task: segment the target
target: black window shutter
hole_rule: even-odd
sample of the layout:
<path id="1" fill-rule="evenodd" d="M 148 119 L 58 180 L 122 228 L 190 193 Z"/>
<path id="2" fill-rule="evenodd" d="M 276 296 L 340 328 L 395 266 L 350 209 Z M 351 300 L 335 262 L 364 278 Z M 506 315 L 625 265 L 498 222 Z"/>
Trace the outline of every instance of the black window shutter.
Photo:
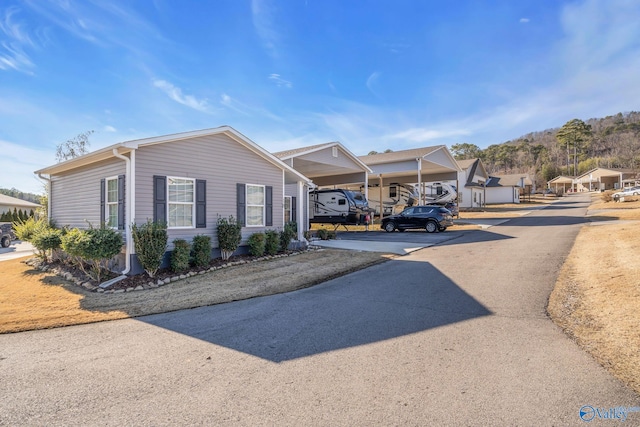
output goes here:
<path id="1" fill-rule="evenodd" d="M 206 228 L 206 180 L 196 180 L 196 228 Z"/>
<path id="2" fill-rule="evenodd" d="M 166 219 L 167 213 L 166 176 L 153 176 L 154 205 L 153 218 L 154 222 L 166 223 L 167 217 Z"/>
<path id="3" fill-rule="evenodd" d="M 242 226 L 246 226 L 246 218 L 245 214 L 246 210 L 246 203 L 245 184 L 237 183 L 237 219 L 238 223 Z"/>
<path id="4" fill-rule="evenodd" d="M 297 207 L 296 203 L 297 201 L 296 197 L 291 197 L 291 216 L 290 221 L 297 222 Z"/>
<path id="5" fill-rule="evenodd" d="M 125 194 L 126 190 L 125 181 L 125 175 L 119 175 L 118 178 L 118 230 L 124 230 L 125 226 Z"/>
<path id="6" fill-rule="evenodd" d="M 106 180 L 101 178 L 100 183 L 100 226 L 104 225 L 106 220 L 105 218 L 106 200 L 105 201 L 106 195 Z"/>
<path id="7" fill-rule="evenodd" d="M 273 197 L 273 186 L 265 186 L 265 226 L 273 226 L 273 205 L 272 201 Z"/>

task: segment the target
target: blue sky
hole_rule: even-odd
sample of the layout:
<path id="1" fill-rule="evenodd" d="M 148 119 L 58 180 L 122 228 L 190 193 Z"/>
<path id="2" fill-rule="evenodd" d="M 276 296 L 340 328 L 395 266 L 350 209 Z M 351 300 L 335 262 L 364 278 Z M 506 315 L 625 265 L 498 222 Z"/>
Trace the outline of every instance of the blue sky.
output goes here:
<path id="1" fill-rule="evenodd" d="M 56 145 L 92 129 L 91 150 L 127 140 L 230 125 L 266 149 L 274 151 L 338 140 L 358 156 L 369 152 L 468 142 L 484 148 L 535 131 L 558 127 L 573 118 L 587 119 L 640 109 L 640 3 L 636 0 L 501 0 L 442 2 L 427 0 L 214 0 L 1 0 L 0 5 L 0 186 L 40 193 L 43 188 L 32 171 L 55 163 Z"/>

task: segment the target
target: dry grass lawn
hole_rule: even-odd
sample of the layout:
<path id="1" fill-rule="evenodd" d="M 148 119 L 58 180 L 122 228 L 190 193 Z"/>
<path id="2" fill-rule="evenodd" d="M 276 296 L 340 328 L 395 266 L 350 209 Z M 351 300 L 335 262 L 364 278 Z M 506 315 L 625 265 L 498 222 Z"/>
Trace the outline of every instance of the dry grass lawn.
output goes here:
<path id="1" fill-rule="evenodd" d="M 563 268 L 549 302 L 548 311 L 553 320 L 580 345 L 616 376 L 640 393 L 640 238 L 640 222 L 633 222 L 583 227 Z M 601 203 L 598 197 L 589 210 L 597 209 L 597 218 L 640 220 L 640 202 L 612 203 Z"/>
<path id="2" fill-rule="evenodd" d="M 0 265 L 1 270 L 0 293 L 0 333 L 6 333 L 73 325 L 126 318 L 215 304 L 291 291 L 314 285 L 338 276 L 387 260 L 390 256 L 378 253 L 349 251 L 348 257 L 343 250 L 312 250 L 299 255 L 235 266 L 171 283 L 155 289 L 115 294 L 102 294 L 87 291 L 52 274 L 33 269 L 24 263 L 26 258 L 4 261 Z"/>

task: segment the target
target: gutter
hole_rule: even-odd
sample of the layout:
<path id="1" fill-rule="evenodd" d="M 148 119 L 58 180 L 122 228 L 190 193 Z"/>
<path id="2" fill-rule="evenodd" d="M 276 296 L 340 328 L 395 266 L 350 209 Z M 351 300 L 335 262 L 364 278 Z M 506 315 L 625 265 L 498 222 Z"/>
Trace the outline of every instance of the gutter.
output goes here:
<path id="1" fill-rule="evenodd" d="M 46 178 L 40 173 L 38 173 L 38 177 L 42 180 L 47 182 L 46 189 L 47 187 L 47 221 L 50 221 L 51 215 L 51 178 Z"/>

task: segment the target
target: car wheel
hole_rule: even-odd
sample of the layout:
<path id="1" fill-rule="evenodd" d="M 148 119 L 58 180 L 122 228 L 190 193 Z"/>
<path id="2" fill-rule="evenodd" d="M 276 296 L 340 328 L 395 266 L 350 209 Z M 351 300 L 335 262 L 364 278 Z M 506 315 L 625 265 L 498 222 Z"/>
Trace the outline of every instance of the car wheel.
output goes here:
<path id="1" fill-rule="evenodd" d="M 437 231 L 438 229 L 438 228 L 437 224 L 433 221 L 428 221 L 426 224 L 425 228 L 428 233 L 433 233 Z"/>
<path id="2" fill-rule="evenodd" d="M 388 232 L 393 232 L 395 229 L 395 225 L 394 223 L 390 221 L 391 222 L 386 223 L 384 227 L 385 231 Z"/>
<path id="3" fill-rule="evenodd" d="M 9 237 L 3 237 L 1 241 L 1 246 L 4 248 L 6 248 L 10 246 L 11 241 Z"/>
<path id="4" fill-rule="evenodd" d="M 638 196 L 639 193 L 638 192 L 634 192 L 633 195 L 634 196 Z"/>

